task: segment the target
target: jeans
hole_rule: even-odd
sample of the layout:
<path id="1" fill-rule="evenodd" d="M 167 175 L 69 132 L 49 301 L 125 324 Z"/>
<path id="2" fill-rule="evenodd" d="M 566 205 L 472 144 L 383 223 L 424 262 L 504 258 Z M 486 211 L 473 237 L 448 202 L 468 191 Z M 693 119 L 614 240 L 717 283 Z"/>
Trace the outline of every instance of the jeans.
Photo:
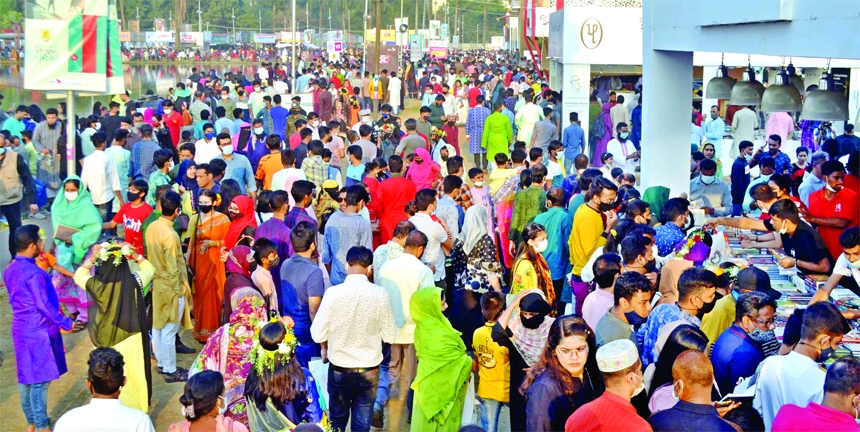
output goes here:
<path id="1" fill-rule="evenodd" d="M 498 426 L 499 416 L 503 405 L 504 406 L 508 406 L 509 404 L 490 399 L 486 399 L 479 397 L 477 397 L 481 405 L 481 426 L 485 432 L 498 432 Z"/>
<path id="2" fill-rule="evenodd" d="M 743 204 L 733 204 L 732 207 L 732 216 L 742 216 L 743 210 Z"/>
<path id="3" fill-rule="evenodd" d="M 570 176 L 573 171 L 572 170 L 574 165 L 575 159 L 581 152 L 577 151 L 573 151 L 569 152 L 566 151 L 564 155 L 564 162 L 565 172 L 567 176 Z"/>
<path id="4" fill-rule="evenodd" d="M 574 313 L 578 316 L 582 317 L 582 307 L 585 299 L 589 292 L 589 284 L 582 281 L 581 277 L 573 274 L 571 278 L 571 287 L 575 300 L 575 306 Z"/>
<path id="5" fill-rule="evenodd" d="M 383 343 L 382 346 L 383 359 L 380 365 L 380 373 L 378 389 L 374 405 L 374 411 L 382 411 L 389 400 L 391 380 L 389 374 L 389 366 L 391 358 L 391 344 Z"/>
<path id="6" fill-rule="evenodd" d="M 9 235 L 8 244 L 11 258 L 14 258 L 17 253 L 17 248 L 15 232 L 22 225 L 21 216 L 21 201 L 14 203 L 0 206 L 0 214 L 5 217 L 9 226 Z"/>
<path id="7" fill-rule="evenodd" d="M 112 220 L 114 215 L 113 208 L 113 198 L 105 203 L 97 205 L 95 205 L 101 217 L 103 222 L 108 222 Z M 113 234 L 116 230 L 109 230 L 107 231 L 103 231 L 103 234 Z"/>
<path id="8" fill-rule="evenodd" d="M 163 368 L 164 374 L 173 374 L 176 370 L 176 336 L 181 328 L 181 318 L 183 315 L 185 304 L 185 299 L 180 297 L 179 301 L 178 312 L 179 321 L 166 323 L 162 329 L 152 329 L 152 338 L 155 349 L 155 353 L 157 360 L 157 366 Z"/>
<path id="9" fill-rule="evenodd" d="M 334 365 L 330 365 L 328 375 L 329 407 L 330 411 L 331 425 L 334 430 L 345 430 L 351 416 L 351 430 L 355 432 L 364 432 L 370 430 L 375 400 L 380 378 L 380 371 L 378 367 L 362 373 L 357 372 L 341 371 Z"/>
<path id="10" fill-rule="evenodd" d="M 50 420 L 47 414 L 47 392 L 50 381 L 34 384 L 18 384 L 18 390 L 22 406 L 28 425 L 34 425 L 36 430 L 47 429 L 50 425 Z"/>
<path id="11" fill-rule="evenodd" d="M 365 96 L 363 99 L 363 107 L 364 109 L 373 110 L 373 105 L 372 98 L 370 97 Z"/>
<path id="12" fill-rule="evenodd" d="M 487 170 L 488 168 L 487 154 L 485 153 L 477 153 L 473 154 L 473 159 L 476 167 L 481 169 L 483 170 Z"/>

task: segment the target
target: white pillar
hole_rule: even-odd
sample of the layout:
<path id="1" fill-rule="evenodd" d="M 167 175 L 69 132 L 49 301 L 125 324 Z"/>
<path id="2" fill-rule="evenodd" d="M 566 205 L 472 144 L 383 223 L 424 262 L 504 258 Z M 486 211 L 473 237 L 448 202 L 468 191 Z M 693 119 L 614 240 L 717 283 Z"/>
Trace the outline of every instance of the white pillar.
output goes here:
<path id="1" fill-rule="evenodd" d="M 569 64 L 563 64 L 559 63 L 560 67 L 557 68 L 557 73 L 561 79 L 559 89 L 563 89 L 562 100 L 563 106 L 561 124 L 562 128 L 566 128 L 569 124 L 569 114 L 572 112 L 577 112 L 579 117 L 580 125 L 584 130 L 587 143 L 589 123 L 590 69 L 591 71 L 591 65 Z M 590 154 L 590 149 L 586 143 L 586 155 Z"/>

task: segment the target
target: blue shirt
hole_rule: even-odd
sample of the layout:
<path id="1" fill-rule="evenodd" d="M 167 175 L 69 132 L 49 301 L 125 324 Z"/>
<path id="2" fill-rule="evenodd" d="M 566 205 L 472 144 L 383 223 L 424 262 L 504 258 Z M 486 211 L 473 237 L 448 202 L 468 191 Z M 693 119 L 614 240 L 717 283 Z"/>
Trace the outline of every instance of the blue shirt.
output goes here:
<path id="1" fill-rule="evenodd" d="M 655 228 L 656 234 L 655 240 L 658 247 L 658 252 L 661 257 L 665 257 L 673 252 L 677 244 L 686 238 L 686 236 L 682 230 L 676 224 L 669 222 Z"/>
<path id="2" fill-rule="evenodd" d="M 297 254 L 292 256 L 281 265 L 280 272 L 281 283 L 280 294 L 281 307 L 284 314 L 291 317 L 295 322 L 294 330 L 299 343 L 303 345 L 314 343 L 310 333 L 311 319 L 309 313 L 309 297 L 322 297 L 325 289 L 323 273 L 319 266 L 311 260 Z"/>
<path id="3" fill-rule="evenodd" d="M 680 320 L 684 321 L 698 328 L 701 324 L 701 320 L 694 316 L 684 311 L 676 304 L 661 304 L 652 310 L 646 322 L 641 326 L 637 332 L 637 340 L 641 349 L 641 357 L 643 368 L 647 367 L 650 363 L 656 363 L 658 356 L 655 348 L 660 330 L 665 324 Z"/>
<path id="4" fill-rule="evenodd" d="M 570 271 L 570 265 L 568 239 L 570 235 L 572 227 L 572 220 L 567 211 L 560 207 L 552 207 L 545 212 L 538 215 L 534 218 L 534 222 L 539 224 L 545 227 L 547 236 L 548 244 L 546 250 L 542 253 L 547 262 L 553 280 L 563 279 L 566 274 Z"/>
<path id="5" fill-rule="evenodd" d="M 716 408 L 711 405 L 699 404 L 683 401 L 678 401 L 675 406 L 669 409 L 661 411 L 652 415 L 647 421 L 655 432 L 680 430 L 724 432 L 732 432 L 736 430 L 730 423 L 720 417 Z"/>
<path id="6" fill-rule="evenodd" d="M 732 392 L 739 379 L 749 377 L 755 374 L 757 367 L 765 359 L 756 342 L 752 340 L 746 332 L 735 323 L 734 323 L 719 336 L 713 346 L 710 358 L 713 365 L 715 379 L 721 394 L 725 395 Z"/>
<path id="7" fill-rule="evenodd" d="M 235 134 L 233 130 L 233 121 L 226 117 L 224 117 L 217 120 L 214 125 L 216 135 L 222 133 L 223 129 L 227 129 L 231 136 Z"/>
<path id="8" fill-rule="evenodd" d="M 150 174 L 156 170 L 153 159 L 155 152 L 161 149 L 159 143 L 150 139 L 138 141 L 132 148 L 129 170 L 129 175 L 135 179 L 140 178 L 149 179 Z"/>
<path id="9" fill-rule="evenodd" d="M 584 131 L 578 123 L 569 125 L 565 130 L 564 128 L 562 141 L 565 151 L 565 160 L 572 160 L 577 156 L 585 151 L 585 138 Z"/>
<path id="10" fill-rule="evenodd" d="M 332 286 L 342 284 L 347 276 L 346 263 L 346 256 L 349 249 L 356 246 L 362 246 L 372 250 L 372 235 L 370 223 L 357 213 L 346 213 L 337 211 L 330 216 L 325 230 L 323 246 L 321 253 L 323 263 L 331 266 L 330 278 Z"/>
<path id="11" fill-rule="evenodd" d="M 287 137 L 286 136 L 287 119 L 289 115 L 289 110 L 283 107 L 279 106 L 274 106 L 269 112 L 271 116 L 273 125 L 272 128 L 274 133 L 280 135 L 282 140 L 286 141 Z"/>
<path id="12" fill-rule="evenodd" d="M 738 205 L 742 205 L 744 200 L 744 195 L 750 183 L 750 175 L 748 170 L 749 166 L 747 161 L 739 157 L 734 160 L 732 167 L 730 176 L 731 180 L 731 191 L 733 204 Z"/>
<path id="13" fill-rule="evenodd" d="M 247 157 L 241 154 L 234 153 L 228 162 L 223 155 L 219 155 L 214 159 L 220 159 L 225 161 L 227 165 L 223 178 L 236 180 L 240 186 L 243 195 L 252 192 L 256 192 L 257 188 L 253 169 Z"/>
<path id="14" fill-rule="evenodd" d="M 637 105 L 633 110 L 631 114 L 631 118 L 632 128 L 630 135 L 630 139 L 638 149 L 641 138 L 641 131 L 642 127 L 641 123 L 642 113 L 642 105 Z"/>

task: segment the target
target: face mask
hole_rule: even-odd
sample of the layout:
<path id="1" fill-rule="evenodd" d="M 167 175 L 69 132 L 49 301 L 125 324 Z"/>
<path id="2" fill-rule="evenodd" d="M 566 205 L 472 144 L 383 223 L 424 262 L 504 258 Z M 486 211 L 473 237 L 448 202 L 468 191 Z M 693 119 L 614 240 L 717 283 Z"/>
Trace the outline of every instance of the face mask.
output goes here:
<path id="1" fill-rule="evenodd" d="M 601 202 L 600 204 L 599 202 L 598 208 L 601 212 L 605 212 L 609 211 L 615 207 L 614 202 L 612 203 L 605 203 Z"/>
<path id="2" fill-rule="evenodd" d="M 387 113 L 383 113 L 381 116 L 383 117 L 381 118 L 387 118 L 391 115 Z"/>
<path id="3" fill-rule="evenodd" d="M 744 158 L 746 161 L 750 161 L 752 159 L 752 155 L 750 154 L 744 154 Z"/>
<path id="4" fill-rule="evenodd" d="M 692 213 L 687 216 L 688 220 L 688 224 L 684 229 L 684 231 L 687 231 L 693 228 L 695 224 L 695 222 L 693 214 Z"/>
<path id="5" fill-rule="evenodd" d="M 643 324 L 647 321 L 647 317 L 641 317 L 636 311 L 624 312 L 625 317 L 630 324 L 636 329 L 637 329 Z"/>
<path id="6" fill-rule="evenodd" d="M 127 198 L 128 202 L 133 202 L 139 198 L 141 198 L 140 197 L 139 193 L 133 192 L 127 192 Z"/>
<path id="7" fill-rule="evenodd" d="M 715 180 L 715 176 L 713 175 L 708 176 L 704 175 L 701 175 L 701 180 L 704 184 L 708 185 L 713 184 Z"/>
<path id="8" fill-rule="evenodd" d="M 370 117 L 368 116 L 363 116 L 362 118 L 362 122 L 367 123 L 370 121 Z"/>
<path id="9" fill-rule="evenodd" d="M 270 267 L 277 267 L 279 263 L 279 257 L 276 256 L 274 259 L 270 259 Z"/>
<path id="10" fill-rule="evenodd" d="M 259 87 L 254 87 L 254 91 L 257 92 L 261 91 L 261 88 Z"/>
<path id="11" fill-rule="evenodd" d="M 674 383 L 673 382 L 672 391 L 672 395 L 676 400 L 680 400 L 679 395 L 679 394 L 676 389 L 676 386 L 679 381 Z"/>
<path id="12" fill-rule="evenodd" d="M 231 210 L 232 211 L 228 211 L 229 215 L 229 218 L 232 220 L 236 220 L 244 216 L 244 214 L 240 212 L 235 212 Z"/>
<path id="13" fill-rule="evenodd" d="M 477 181 L 473 183 L 475 187 L 480 188 L 483 186 L 484 182 L 482 181 Z"/>
<path id="14" fill-rule="evenodd" d="M 718 117 L 718 115 L 713 113 L 711 114 L 710 115 L 711 119 L 715 119 L 714 120 Z"/>
<path id="15" fill-rule="evenodd" d="M 647 273 L 655 272 L 656 268 L 656 259 L 651 259 L 645 263 L 643 267 Z"/>
<path id="16" fill-rule="evenodd" d="M 0 148 L 0 155 L 1 155 L 5 154 L 6 150 L 6 148 L 4 147 L 2 148 Z"/>
<path id="17" fill-rule="evenodd" d="M 635 397 L 643 391 L 644 391 L 645 387 L 644 379 L 638 375 L 634 374 L 639 380 L 641 384 L 637 387 L 636 387 L 631 397 Z"/>
<path id="18" fill-rule="evenodd" d="M 716 298 L 715 298 L 709 303 L 704 303 L 702 307 L 698 312 L 696 316 L 700 319 L 706 314 L 712 311 L 716 303 Z"/>
<path id="19" fill-rule="evenodd" d="M 787 225 L 785 220 L 784 222 L 783 220 L 782 225 L 779 231 L 779 234 L 784 235 L 787 233 Z"/>
<path id="20" fill-rule="evenodd" d="M 313 127 L 317 127 L 317 126 L 319 122 L 315 120 L 312 120 L 310 123 L 311 126 Z"/>
<path id="21" fill-rule="evenodd" d="M 659 250 L 656 244 L 653 244 L 651 247 L 653 256 L 658 257 L 659 255 Z"/>
<path id="22" fill-rule="evenodd" d="M 170 109 L 165 109 L 164 111 L 165 115 L 170 115 L 172 112 L 172 110 Z"/>
<path id="23" fill-rule="evenodd" d="M 762 330 L 757 328 L 752 332 L 748 333 L 751 339 L 757 342 L 760 346 L 767 342 L 771 340 L 776 340 L 775 332 L 770 330 Z"/>
<path id="24" fill-rule="evenodd" d="M 233 154 L 234 149 L 233 149 L 232 145 L 227 145 L 229 146 L 221 147 L 221 151 L 223 155 L 229 155 Z"/>
<path id="25" fill-rule="evenodd" d="M 260 127 L 258 128 L 254 128 L 253 131 L 255 135 L 262 135 L 264 132 L 264 128 Z"/>
<path id="26" fill-rule="evenodd" d="M 94 128 L 95 130 L 99 130 L 101 128 L 101 124 L 99 123 L 95 123 Z"/>
<path id="27" fill-rule="evenodd" d="M 214 138 L 215 134 L 213 133 L 205 133 L 204 136 L 207 141 L 212 140 Z"/>
<path id="28" fill-rule="evenodd" d="M 827 348 L 821 349 L 821 353 L 818 360 L 818 363 L 823 363 L 825 362 L 833 356 L 835 352 L 835 349 L 829 346 Z"/>
<path id="29" fill-rule="evenodd" d="M 524 327 L 530 329 L 537 329 L 542 324 L 544 320 L 544 316 L 540 315 L 537 315 L 530 318 L 525 318 L 520 314 L 520 319 Z"/>
<path id="30" fill-rule="evenodd" d="M 226 402 L 222 396 L 219 396 L 219 397 L 224 405 L 220 407 L 219 406 L 218 412 L 219 410 L 219 415 L 223 416 L 226 413 L 227 409 Z"/>
<path id="31" fill-rule="evenodd" d="M 225 100 L 229 98 L 229 95 L 222 95 L 222 99 L 224 99 Z"/>
<path id="32" fill-rule="evenodd" d="M 71 202 L 72 202 L 76 200 L 79 194 L 79 192 L 64 192 L 64 195 L 67 200 Z"/>
<path id="33" fill-rule="evenodd" d="M 198 207 L 199 211 L 204 214 L 207 214 L 212 210 L 213 206 L 212 204 L 206 205 L 199 204 Z"/>
<path id="34" fill-rule="evenodd" d="M 548 245 L 548 240 L 545 239 L 545 240 L 537 242 L 537 244 L 534 248 L 536 252 L 541 253 L 545 251 L 547 249 Z"/>
<path id="35" fill-rule="evenodd" d="M 825 185 L 825 186 L 827 190 L 834 193 L 838 192 L 837 190 L 832 187 L 828 184 Z"/>
<path id="36" fill-rule="evenodd" d="M 621 132 L 620 134 L 619 132 L 619 137 L 621 140 L 625 140 L 627 139 L 629 134 L 626 132 Z"/>
<path id="37" fill-rule="evenodd" d="M 860 260 L 856 260 L 858 261 L 850 262 L 849 265 L 850 267 L 856 269 L 860 269 Z"/>

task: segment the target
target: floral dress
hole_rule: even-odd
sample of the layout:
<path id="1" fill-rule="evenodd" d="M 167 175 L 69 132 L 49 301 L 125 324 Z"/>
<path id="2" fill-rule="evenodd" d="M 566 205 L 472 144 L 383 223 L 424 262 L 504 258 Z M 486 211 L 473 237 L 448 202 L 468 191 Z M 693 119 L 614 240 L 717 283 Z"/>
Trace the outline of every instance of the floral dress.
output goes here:
<path id="1" fill-rule="evenodd" d="M 501 278 L 503 269 L 496 253 L 496 246 L 489 235 L 485 235 L 472 249 L 467 257 L 464 253 L 465 261 L 462 266 L 458 266 L 452 262 L 456 270 L 458 267 L 462 269 L 458 274 L 456 286 L 482 294 L 494 289 L 489 281 L 494 278 Z M 455 255 L 452 252 L 452 261 Z"/>

